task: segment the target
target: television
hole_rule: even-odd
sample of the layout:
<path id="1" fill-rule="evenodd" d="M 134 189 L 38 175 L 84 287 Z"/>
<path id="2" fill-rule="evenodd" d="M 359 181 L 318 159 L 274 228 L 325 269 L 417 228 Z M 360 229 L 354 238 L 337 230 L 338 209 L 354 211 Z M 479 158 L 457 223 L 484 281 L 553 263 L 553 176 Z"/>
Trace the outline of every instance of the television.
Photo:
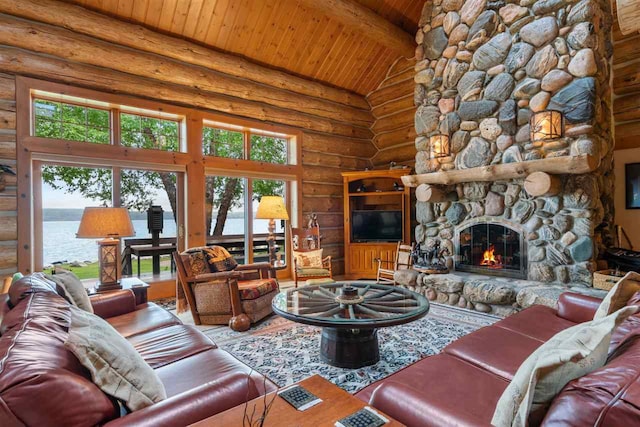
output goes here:
<path id="1" fill-rule="evenodd" d="M 403 230 L 402 211 L 398 210 L 353 210 L 351 217 L 351 238 L 352 242 L 391 241 L 401 241 L 403 238 Z"/>

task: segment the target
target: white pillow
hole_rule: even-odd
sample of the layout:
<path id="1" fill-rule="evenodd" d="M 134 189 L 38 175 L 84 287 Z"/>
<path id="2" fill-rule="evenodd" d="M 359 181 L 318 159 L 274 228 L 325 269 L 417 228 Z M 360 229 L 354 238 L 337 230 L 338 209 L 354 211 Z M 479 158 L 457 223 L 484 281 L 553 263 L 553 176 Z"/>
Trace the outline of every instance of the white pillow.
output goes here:
<path id="1" fill-rule="evenodd" d="M 299 268 L 323 268 L 322 261 L 322 257 L 323 249 L 319 249 L 317 250 L 302 252 L 293 251 L 293 255 L 296 261 L 296 266 Z"/>
<path id="2" fill-rule="evenodd" d="M 640 274 L 633 272 L 629 272 L 621 279 L 609 291 L 598 308 L 594 316 L 594 319 L 602 318 L 616 311 L 625 306 L 631 297 L 638 291 L 640 291 Z"/>
<path id="3" fill-rule="evenodd" d="M 163 385 L 156 373 L 143 359 L 130 343 L 115 330 L 111 325 L 101 318 L 71 305 L 71 322 L 67 339 L 64 344 L 78 359 L 83 366 L 88 369 L 91 374 L 93 381 L 103 392 L 120 400 L 132 411 L 141 409 L 166 399 L 166 393 Z"/>
<path id="4" fill-rule="evenodd" d="M 522 364 L 498 401 L 491 424 L 496 427 L 526 427 L 529 413 L 549 404 L 568 382 L 602 367 L 606 360 L 612 332 L 618 324 L 637 312 L 639 306 L 630 306 L 621 309 L 608 316 L 576 325 L 558 333 L 531 354 Z"/>
<path id="5" fill-rule="evenodd" d="M 86 289 L 77 276 L 72 272 L 64 270 L 56 270 L 55 274 L 50 275 L 46 275 L 46 278 L 58 284 L 64 291 L 68 300 L 75 306 L 90 313 L 94 313 L 93 307 L 92 305 Z"/>

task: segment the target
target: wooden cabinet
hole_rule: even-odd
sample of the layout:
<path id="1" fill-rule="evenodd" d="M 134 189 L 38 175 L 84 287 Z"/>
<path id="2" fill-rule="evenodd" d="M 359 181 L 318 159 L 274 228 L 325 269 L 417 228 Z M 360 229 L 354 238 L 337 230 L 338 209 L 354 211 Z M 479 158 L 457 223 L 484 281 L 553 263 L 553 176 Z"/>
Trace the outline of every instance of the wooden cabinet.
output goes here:
<path id="1" fill-rule="evenodd" d="M 375 279 L 378 265 L 377 259 L 394 260 L 398 240 L 409 244 L 411 239 L 410 220 L 410 195 L 409 188 L 402 185 L 401 176 L 409 174 L 409 169 L 392 169 L 342 173 L 344 188 L 344 208 L 345 274 L 348 279 L 368 278 Z"/>

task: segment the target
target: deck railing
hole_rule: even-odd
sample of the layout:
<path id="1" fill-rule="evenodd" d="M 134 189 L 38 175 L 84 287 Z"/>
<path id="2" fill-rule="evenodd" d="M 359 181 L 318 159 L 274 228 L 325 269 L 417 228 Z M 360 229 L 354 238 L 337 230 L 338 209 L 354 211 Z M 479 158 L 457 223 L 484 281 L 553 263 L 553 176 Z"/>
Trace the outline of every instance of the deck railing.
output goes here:
<path id="1" fill-rule="evenodd" d="M 139 238 L 123 239 L 124 245 L 122 256 L 122 269 L 123 275 L 133 275 L 132 259 L 134 256 L 139 257 L 159 257 L 163 255 L 167 255 L 176 250 L 176 237 L 161 237 L 154 247 L 151 238 Z M 229 253 L 241 264 L 245 263 L 245 250 L 246 240 L 244 235 L 227 235 L 223 236 L 209 236 L 207 239 L 207 246 L 219 245 L 226 248 Z M 267 240 L 268 234 L 255 234 L 253 237 L 253 262 L 261 262 L 268 261 L 268 245 Z M 281 252 L 285 245 L 285 237 L 284 232 L 280 233 L 276 233 L 276 242 Z M 161 271 L 153 271 L 153 274 L 159 274 Z"/>

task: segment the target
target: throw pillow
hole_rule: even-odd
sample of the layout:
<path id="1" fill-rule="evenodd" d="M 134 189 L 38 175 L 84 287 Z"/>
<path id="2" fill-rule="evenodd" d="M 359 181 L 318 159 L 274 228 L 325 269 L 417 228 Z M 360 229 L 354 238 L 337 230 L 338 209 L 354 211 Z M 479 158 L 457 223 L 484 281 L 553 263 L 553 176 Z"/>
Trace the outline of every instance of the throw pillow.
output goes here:
<path id="1" fill-rule="evenodd" d="M 594 319 L 602 318 L 618 310 L 626 305 L 629 300 L 636 292 L 640 291 L 640 274 L 635 272 L 629 272 L 621 279 L 614 286 L 607 294 L 598 308 L 594 316 Z"/>
<path id="2" fill-rule="evenodd" d="M 293 255 L 296 261 L 297 268 L 323 268 L 322 257 L 323 249 L 319 249 L 313 251 L 299 252 L 293 251 Z"/>
<path id="3" fill-rule="evenodd" d="M 213 246 L 209 247 L 205 247 L 203 250 L 204 253 L 208 262 L 210 271 L 214 273 L 218 272 L 222 272 L 234 270 L 238 265 L 235 260 L 224 247 L 218 246 Z"/>
<path id="4" fill-rule="evenodd" d="M 522 364 L 498 401 L 491 424 L 496 427 L 526 427 L 529 413 L 544 408 L 567 383 L 592 371 L 603 366 L 606 360 L 612 331 L 629 316 L 639 311 L 637 306 L 630 306 L 622 309 L 606 317 L 579 324 L 559 332 L 530 355 Z"/>
<path id="5" fill-rule="evenodd" d="M 193 277 L 201 274 L 205 274 L 210 272 L 208 264 L 205 255 L 202 251 L 198 251 L 189 254 L 189 262 L 191 271 L 190 273 Z"/>
<path id="6" fill-rule="evenodd" d="M 68 336 L 64 344 L 78 359 L 83 366 L 90 372 L 94 383 L 105 393 L 122 401 L 132 411 L 141 409 L 166 399 L 166 393 L 163 385 L 155 372 L 143 359 L 130 343 L 115 330 L 111 325 L 101 318 L 71 306 L 71 320 Z"/>
<path id="7" fill-rule="evenodd" d="M 82 283 L 76 275 L 70 271 L 64 270 L 56 270 L 54 275 L 45 275 L 47 279 L 56 283 L 64 292 L 67 299 L 75 306 L 90 313 L 94 312 L 91 302 L 86 289 Z"/>

